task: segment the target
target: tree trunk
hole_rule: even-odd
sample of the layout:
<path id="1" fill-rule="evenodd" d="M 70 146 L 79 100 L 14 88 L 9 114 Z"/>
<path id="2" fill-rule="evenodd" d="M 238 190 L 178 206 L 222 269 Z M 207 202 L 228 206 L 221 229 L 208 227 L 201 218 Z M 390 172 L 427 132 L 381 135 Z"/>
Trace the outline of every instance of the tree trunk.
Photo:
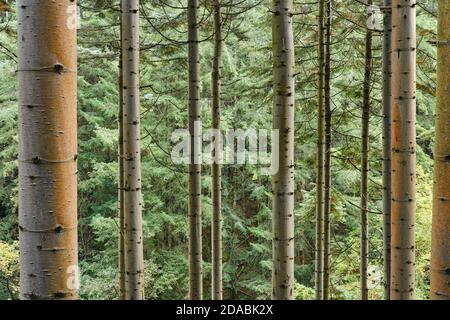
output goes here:
<path id="1" fill-rule="evenodd" d="M 450 174 L 450 98 L 450 46 L 450 27 L 449 22 L 450 4 L 448 0 L 438 0 L 438 34 L 437 91 L 436 132 L 434 160 L 435 158 L 435 167 L 433 199 L 433 212 L 432 243 L 431 266 L 431 279 L 430 298 L 433 300 L 448 300 L 450 292 L 450 262 L 449 255 L 450 221 L 450 185 L 448 181 Z"/>
<path id="2" fill-rule="evenodd" d="M 122 43 L 123 65 L 123 119 L 124 189 L 124 217 L 125 243 L 126 299 L 131 300 L 139 300 L 144 299 L 144 269 L 142 231 L 142 212 L 140 146 L 140 103 L 139 80 L 139 0 L 131 0 L 122 2 Z"/>
<path id="3" fill-rule="evenodd" d="M 294 117 L 295 105 L 294 52 L 294 45 L 292 24 L 293 6 L 292 0 L 273 0 L 272 32 L 273 44 L 273 92 L 274 96 L 273 107 L 273 128 L 280 133 L 277 141 L 279 148 L 279 153 L 273 156 L 278 165 L 278 171 L 274 173 L 272 182 L 273 192 L 273 235 L 272 298 L 276 300 L 289 300 L 294 299 L 293 291 L 294 281 Z"/>
<path id="4" fill-rule="evenodd" d="M 237 207 L 237 187 L 238 181 L 237 183 L 238 177 L 238 173 L 239 173 L 235 165 L 230 165 L 232 177 L 231 181 L 232 187 L 232 207 L 233 211 L 235 211 Z M 237 98 L 238 97 L 234 96 L 232 101 L 233 115 L 232 124 L 233 130 L 236 130 L 237 109 Z"/>
<path id="5" fill-rule="evenodd" d="M 221 145 L 220 140 L 214 140 L 214 151 L 212 155 L 213 162 L 212 167 L 212 201 L 213 207 L 212 230 L 212 296 L 213 300 L 222 300 L 222 223 L 221 200 L 221 168 L 220 164 L 221 152 Z M 221 9 L 220 0 L 215 0 L 214 7 L 214 51 L 212 75 L 212 129 L 220 130 L 220 101 L 221 79 L 222 49 L 222 32 Z"/>
<path id="6" fill-rule="evenodd" d="M 233 165 L 231 165 L 232 175 L 232 209 L 235 210 L 237 209 L 237 183 L 238 173 L 237 168 Z"/>
<path id="7" fill-rule="evenodd" d="M 392 53 L 391 57 L 392 65 L 392 120 L 391 124 L 392 132 L 391 178 L 392 190 L 391 215 L 391 227 L 392 231 L 391 246 L 391 300 L 405 300 L 414 298 L 415 276 L 415 237 L 414 226 L 415 222 L 416 188 L 415 184 L 416 178 L 415 170 L 416 164 L 416 130 L 415 126 L 416 120 L 416 7 L 411 5 L 411 0 L 392 0 Z"/>
<path id="8" fill-rule="evenodd" d="M 391 5 L 391 0 L 385 0 L 384 3 L 385 8 L 384 17 L 383 48 L 383 170 L 383 249 L 384 271 L 384 296 L 386 300 L 390 300 L 390 287 L 391 247 L 391 129 L 390 125 L 391 119 L 391 36 L 392 28 L 391 13 L 390 9 Z"/>
<path id="9" fill-rule="evenodd" d="M 118 79 L 119 87 L 119 101 L 118 124 L 118 165 L 119 169 L 118 184 L 119 220 L 119 300 L 126 300 L 125 271 L 125 252 L 124 243 L 125 245 L 124 236 L 125 232 L 124 227 L 124 172 L 123 149 L 123 62 L 122 47 L 119 53 L 119 75 Z M 122 16 L 120 13 L 120 45 L 122 45 Z"/>
<path id="10" fill-rule="evenodd" d="M 19 226 L 20 252 L 20 299 L 78 299 L 77 223 L 77 83 L 76 2 L 64 2 L 28 0 L 19 0 L 17 4 L 18 12 L 18 46 L 19 62 L 18 66 L 19 90 Z"/>
<path id="11" fill-rule="evenodd" d="M 319 60 L 318 83 L 318 120 L 317 129 L 318 133 L 317 138 L 317 173 L 316 192 L 317 196 L 316 205 L 316 226 L 315 255 L 315 282 L 316 300 L 323 300 L 323 262 L 324 258 L 323 245 L 324 228 L 323 224 L 324 216 L 324 137 L 324 105 L 323 101 L 324 95 L 324 60 L 325 56 L 324 41 L 324 13 L 325 9 L 324 0 L 319 0 L 319 22 L 318 20 L 319 33 L 318 41 L 319 45 Z"/>
<path id="12" fill-rule="evenodd" d="M 325 74 L 324 78 L 325 82 L 324 90 L 325 124 L 325 139 L 324 180 L 324 257 L 323 270 L 324 268 L 323 281 L 323 300 L 329 300 L 330 271 L 330 237 L 331 227 L 330 223 L 331 205 L 331 134 L 332 136 L 331 127 L 332 114 L 331 109 L 331 85 L 330 81 L 331 77 L 331 42 L 332 20 L 332 0 L 327 0 L 327 7 L 325 45 Z"/>
<path id="13" fill-rule="evenodd" d="M 188 0 L 188 36 L 189 100 L 189 118 L 190 146 L 189 179 L 188 184 L 189 188 L 189 206 L 188 210 L 189 226 L 189 273 L 190 285 L 189 296 L 191 300 L 201 300 L 203 288 L 202 283 L 202 234 L 201 211 L 201 158 L 199 125 L 200 117 L 200 71 L 198 15 L 199 4 L 197 0 Z"/>
<path id="14" fill-rule="evenodd" d="M 372 59 L 372 32 L 369 28 L 366 30 L 365 49 L 365 67 L 363 93 L 362 120 L 362 139 L 361 162 L 361 194 L 360 205 L 361 209 L 360 224 L 360 276 L 361 298 L 363 300 L 368 300 L 368 285 L 367 280 L 368 258 L 368 251 L 369 247 L 368 238 L 368 185 L 369 163 L 369 133 L 370 111 L 370 99 Z M 372 0 L 368 0 L 368 5 L 372 4 Z"/>

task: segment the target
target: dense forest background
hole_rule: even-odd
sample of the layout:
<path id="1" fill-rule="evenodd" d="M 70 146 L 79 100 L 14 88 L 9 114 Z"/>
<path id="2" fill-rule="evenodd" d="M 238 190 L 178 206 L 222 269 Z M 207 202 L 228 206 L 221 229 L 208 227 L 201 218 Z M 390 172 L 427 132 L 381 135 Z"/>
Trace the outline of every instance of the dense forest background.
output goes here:
<path id="1" fill-rule="evenodd" d="M 172 130 L 186 127 L 187 111 L 186 13 L 179 1 L 141 1 L 142 172 L 144 207 L 145 294 L 147 299 L 186 299 L 188 294 L 187 223 L 186 166 L 173 164 L 170 157 Z M 79 0 L 80 18 L 78 44 L 79 238 L 82 299 L 116 299 L 118 294 L 118 205 L 117 201 L 118 97 L 119 12 L 118 1 L 108 0 Z M 364 43 L 368 7 L 359 1 L 335 0 L 333 4 L 332 63 L 332 168 L 331 299 L 359 299 L 359 219 L 361 132 L 361 114 L 364 68 Z M 271 295 L 271 206 L 270 176 L 261 176 L 254 165 L 223 165 L 224 265 L 224 299 L 269 299 Z M 247 0 L 224 10 L 224 55 L 222 101 L 222 128 L 272 128 L 272 83 L 271 18 L 269 1 Z M 296 187 L 295 216 L 296 221 L 295 270 L 297 299 L 314 299 L 314 241 L 316 190 L 317 45 L 317 5 L 307 0 L 298 0 L 295 5 L 296 83 L 295 177 Z M 17 80 L 16 15 L 12 12 L 0 12 L 0 299 L 18 298 L 17 145 Z M 417 10 L 417 152 L 416 299 L 428 299 L 431 235 L 431 203 L 435 100 L 436 49 L 433 43 L 436 37 L 436 0 L 421 1 Z M 382 271 L 382 206 L 381 169 L 382 145 L 381 84 L 382 80 L 381 61 L 382 32 L 374 32 L 373 69 L 371 84 L 369 215 L 369 299 L 381 299 L 383 294 Z M 211 5 L 205 0 L 201 10 L 202 119 L 205 128 L 210 128 L 212 33 Z M 210 251 L 211 189 L 209 166 L 203 167 L 203 239 L 205 299 L 210 295 Z M 14 1 L 5 1 L 14 8 Z"/>

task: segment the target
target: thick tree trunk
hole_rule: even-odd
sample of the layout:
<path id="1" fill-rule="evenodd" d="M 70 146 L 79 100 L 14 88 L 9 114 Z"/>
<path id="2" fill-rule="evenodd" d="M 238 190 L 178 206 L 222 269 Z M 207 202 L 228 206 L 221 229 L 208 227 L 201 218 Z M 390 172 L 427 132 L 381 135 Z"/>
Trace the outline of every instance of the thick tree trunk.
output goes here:
<path id="1" fill-rule="evenodd" d="M 315 284 L 316 300 L 323 300 L 323 262 L 324 258 L 323 245 L 324 228 L 323 224 L 324 216 L 324 98 L 324 61 L 325 57 L 324 40 L 324 13 L 325 9 L 324 0 L 319 0 L 319 21 L 318 19 L 319 34 L 318 40 L 319 46 L 319 60 L 318 83 L 318 118 L 317 129 L 318 133 L 317 138 L 317 173 L 316 192 L 317 196 L 316 205 L 316 228 L 315 251 Z"/>
<path id="2" fill-rule="evenodd" d="M 119 101 L 118 124 L 118 176 L 118 182 L 119 226 L 119 300 L 126 300 L 125 269 L 125 241 L 124 237 L 125 233 L 124 226 L 124 171 L 123 148 L 123 62 L 122 47 L 119 54 L 119 75 L 118 79 L 119 87 Z M 120 45 L 122 45 L 122 16 L 120 13 Z"/>
<path id="3" fill-rule="evenodd" d="M 368 238 L 368 185 L 369 163 L 369 133 L 370 111 L 370 97 L 372 66 L 372 31 L 369 29 L 366 30 L 365 49 L 365 67 L 363 93 L 362 120 L 362 131 L 361 168 L 361 194 L 360 205 L 361 209 L 360 224 L 360 276 L 361 298 L 363 300 L 368 300 L 368 284 L 367 280 L 368 258 L 368 251 L 369 247 Z M 367 4 L 371 5 L 373 1 L 369 0 Z"/>
<path id="4" fill-rule="evenodd" d="M 294 117 L 295 105 L 294 52 L 294 46 L 292 22 L 293 8 L 292 0 L 273 0 L 272 32 L 273 44 L 273 92 L 274 96 L 273 105 L 273 129 L 279 131 L 278 140 L 273 142 L 279 145 L 279 153 L 274 155 L 274 161 L 278 163 L 278 172 L 274 173 L 272 182 L 273 194 L 273 235 L 272 298 L 278 300 L 294 299 L 293 291 L 294 281 Z"/>
<path id="5" fill-rule="evenodd" d="M 392 65 L 392 109 L 391 113 L 392 143 L 391 181 L 392 191 L 391 214 L 391 227 L 392 231 L 391 246 L 391 299 L 396 300 L 414 299 L 415 277 L 415 213 L 416 175 L 415 171 L 416 163 L 416 130 L 415 126 L 416 120 L 416 7 L 410 0 L 392 0 L 392 53 L 391 57 Z"/>
<path id="6" fill-rule="evenodd" d="M 212 167 L 212 200 L 213 206 L 212 229 L 212 296 L 213 300 L 222 300 L 222 223 L 221 200 L 221 168 L 220 164 L 221 154 L 221 145 L 220 140 L 214 140 L 214 151 L 212 155 L 213 162 Z M 214 7 L 214 51 L 212 77 L 212 128 L 216 130 L 220 130 L 220 102 L 221 80 L 222 48 L 222 31 L 221 8 L 220 0 L 215 0 Z"/>
<path id="7" fill-rule="evenodd" d="M 17 4 L 18 11 L 19 97 L 19 225 L 20 251 L 20 299 L 76 299 L 78 295 L 77 219 L 77 107 L 76 103 L 77 85 L 76 2 L 63 2 L 30 0 L 26 1 L 20 0 Z"/>
<path id="8" fill-rule="evenodd" d="M 384 271 L 384 298 L 390 301 L 390 292 L 391 244 L 391 128 L 390 124 L 391 120 L 391 34 L 392 30 L 391 11 L 391 0 L 385 0 L 384 3 L 385 8 L 384 17 L 383 46 L 383 170 L 383 249 Z"/>
<path id="9" fill-rule="evenodd" d="M 142 228 L 142 210 L 140 142 L 140 106 L 139 75 L 139 0 L 134 0 L 122 1 L 122 44 L 123 66 L 123 131 L 124 189 L 124 216 L 125 244 L 126 298 L 130 300 L 139 300 L 144 299 L 144 270 Z"/>
<path id="10" fill-rule="evenodd" d="M 201 210 L 201 159 L 199 123 L 200 119 L 200 69 L 198 15 L 199 5 L 198 0 L 188 0 L 188 38 L 189 104 L 189 130 L 191 139 L 190 144 L 190 155 L 188 184 L 189 198 L 188 218 L 189 222 L 189 273 L 190 285 L 189 296 L 191 300 L 201 300 L 203 292 L 202 277 L 202 233 Z"/>
<path id="11" fill-rule="evenodd" d="M 433 201 L 432 253 L 431 256 L 431 279 L 430 298 L 434 300 L 449 300 L 450 294 L 450 260 L 449 256 L 450 222 L 450 186 L 449 182 L 450 172 L 450 65 L 450 2 L 447 0 L 438 0 L 438 43 L 437 98 L 435 151 L 434 155 L 435 166 Z"/>
<path id="12" fill-rule="evenodd" d="M 327 6 L 325 44 L 325 74 L 324 78 L 325 82 L 324 88 L 325 124 L 325 144 L 324 148 L 325 152 L 324 167 L 324 260 L 323 267 L 324 271 L 323 278 L 323 299 L 328 301 L 329 297 L 330 273 L 330 237 L 331 227 L 330 223 L 331 205 L 331 134 L 332 136 L 331 127 L 332 114 L 331 109 L 331 42 L 332 20 L 332 0 L 327 0 Z"/>

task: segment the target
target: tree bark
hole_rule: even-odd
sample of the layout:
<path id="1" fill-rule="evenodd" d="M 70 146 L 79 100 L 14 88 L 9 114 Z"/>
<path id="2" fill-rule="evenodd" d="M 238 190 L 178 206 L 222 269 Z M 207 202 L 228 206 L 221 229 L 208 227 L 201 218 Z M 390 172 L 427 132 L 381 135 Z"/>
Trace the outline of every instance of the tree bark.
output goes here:
<path id="1" fill-rule="evenodd" d="M 221 143 L 218 139 L 214 141 L 214 151 L 212 155 L 213 162 L 212 167 L 212 201 L 213 207 L 212 230 L 212 296 L 213 300 L 222 300 L 223 293 L 222 286 L 222 223 L 221 200 L 221 168 L 220 164 L 221 154 Z M 221 81 L 222 47 L 222 31 L 221 8 L 220 0 L 215 0 L 214 7 L 214 52 L 212 74 L 212 128 L 216 130 L 220 130 L 220 103 Z"/>
<path id="2" fill-rule="evenodd" d="M 362 119 L 362 139 L 361 162 L 361 194 L 360 205 L 361 209 L 360 224 L 360 276 L 361 298 L 363 300 L 368 300 L 368 284 L 367 280 L 368 258 L 369 245 L 368 240 L 368 185 L 369 163 L 369 134 L 370 112 L 370 95 L 372 71 L 372 31 L 368 28 L 366 29 L 365 50 L 365 68 L 363 94 Z M 368 0 L 368 5 L 372 4 L 372 0 Z"/>
<path id="3" fill-rule="evenodd" d="M 202 248 L 201 195 L 201 158 L 199 125 L 200 117 L 200 71 L 198 13 L 199 5 L 198 0 L 188 0 L 187 16 L 188 18 L 188 38 L 189 104 L 189 111 L 190 152 L 189 173 L 188 183 L 189 199 L 188 217 L 189 219 L 189 273 L 190 285 L 189 296 L 191 300 L 201 300 L 203 295 L 202 272 Z"/>
<path id="4" fill-rule="evenodd" d="M 292 22 L 293 10 L 292 0 L 273 0 L 272 30 L 273 54 L 273 92 L 274 96 L 273 105 L 273 129 L 279 131 L 279 136 L 277 141 L 279 148 L 279 153 L 274 155 L 274 160 L 279 164 L 278 171 L 274 173 L 272 181 L 273 195 L 273 207 L 272 211 L 273 229 L 272 298 L 276 300 L 294 300 L 293 288 L 294 284 L 294 121 L 295 99 L 294 56 L 294 46 Z"/>
<path id="5" fill-rule="evenodd" d="M 449 22 L 450 4 L 448 0 L 438 0 L 438 35 L 437 88 L 436 131 L 434 158 L 435 162 L 433 201 L 432 251 L 431 256 L 431 276 L 430 299 L 435 300 L 449 300 L 450 294 L 450 260 L 449 256 L 450 222 L 450 186 L 449 182 L 450 172 L 450 93 L 450 27 Z"/>
<path id="6" fill-rule="evenodd" d="M 327 0 L 327 11 L 325 27 L 326 28 L 325 37 L 325 74 L 324 79 L 325 83 L 324 88 L 324 99 L 325 133 L 325 143 L 324 148 L 325 152 L 324 167 L 324 249 L 324 260 L 323 267 L 324 271 L 323 278 L 323 300 L 329 300 L 330 270 L 330 237 L 331 227 L 330 223 L 331 207 L 331 135 L 332 135 L 331 128 L 332 113 L 331 110 L 331 36 L 332 26 L 332 0 Z"/>
<path id="7" fill-rule="evenodd" d="M 319 60 L 318 83 L 318 118 L 317 129 L 318 133 L 317 138 L 317 173 L 316 192 L 317 196 L 316 205 L 316 229 L 315 252 L 315 290 L 316 300 L 323 300 L 323 274 L 324 270 L 323 266 L 324 256 L 323 248 L 324 234 L 324 227 L 323 223 L 324 217 L 324 100 L 324 60 L 325 56 L 324 41 L 324 15 L 325 7 L 324 0 L 319 0 L 319 18 L 318 22 L 319 32 L 318 40 L 319 46 Z"/>
<path id="8" fill-rule="evenodd" d="M 232 186 L 232 209 L 235 210 L 237 209 L 237 195 L 238 175 L 239 173 L 237 169 L 234 165 L 230 165 L 232 176 L 231 182 Z M 236 130 L 237 109 L 237 102 L 238 104 L 237 96 L 234 96 L 232 102 L 233 113 L 233 117 L 232 124 L 233 130 Z"/>
<path id="9" fill-rule="evenodd" d="M 130 300 L 139 300 L 144 299 L 144 269 L 142 227 L 142 206 L 141 183 L 140 128 L 140 106 L 139 75 L 139 0 L 134 0 L 122 1 L 122 43 L 123 65 L 123 131 L 124 189 L 124 218 L 125 244 L 126 298 Z"/>
<path id="10" fill-rule="evenodd" d="M 383 170 L 383 240 L 384 279 L 384 298 L 390 301 L 390 292 L 391 242 L 391 129 L 390 125 L 391 119 L 391 43 L 392 21 L 390 6 L 391 8 L 391 0 L 385 0 L 384 5 L 386 9 L 384 13 L 383 49 Z"/>
<path id="11" fill-rule="evenodd" d="M 77 220 L 77 81 L 76 2 L 64 2 L 29 0 L 19 0 L 17 4 L 18 12 L 18 38 L 19 116 L 19 226 L 20 252 L 20 299 L 77 299 L 78 295 Z"/>
<path id="12" fill-rule="evenodd" d="M 120 48 L 119 59 L 119 75 L 118 79 L 119 87 L 119 101 L 118 124 L 118 169 L 119 167 L 118 184 L 119 220 L 119 300 L 126 300 L 126 289 L 125 280 L 126 276 L 125 267 L 125 241 L 124 237 L 125 233 L 124 226 L 125 225 L 124 218 L 124 163 L 123 158 L 124 154 L 123 150 L 123 61 L 122 48 Z M 120 44 L 123 45 L 122 36 L 122 14 L 120 14 Z M 122 11 L 122 3 L 121 6 Z"/>
<path id="13" fill-rule="evenodd" d="M 391 142 L 392 146 L 391 165 L 392 200 L 391 205 L 391 227 L 392 231 L 391 246 L 391 300 L 406 300 L 414 298 L 415 278 L 415 213 L 416 175 L 415 171 L 416 163 L 416 28 L 416 5 L 408 0 L 392 0 L 392 88 L 392 109 L 391 118 L 392 137 Z"/>

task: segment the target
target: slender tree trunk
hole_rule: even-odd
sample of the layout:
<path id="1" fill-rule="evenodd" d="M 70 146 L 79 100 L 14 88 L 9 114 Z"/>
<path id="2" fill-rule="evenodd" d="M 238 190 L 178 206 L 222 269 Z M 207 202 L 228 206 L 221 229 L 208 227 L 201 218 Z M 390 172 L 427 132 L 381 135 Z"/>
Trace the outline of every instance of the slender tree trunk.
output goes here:
<path id="1" fill-rule="evenodd" d="M 17 4 L 18 12 L 19 96 L 19 208 L 20 270 L 20 299 L 78 299 L 77 223 L 77 81 L 76 2 L 64 2 L 28 0 L 19 0 Z"/>
<path id="2" fill-rule="evenodd" d="M 118 163 L 119 167 L 118 188 L 119 216 L 119 300 L 126 300 L 125 271 L 125 252 L 124 243 L 125 245 L 124 236 L 125 232 L 124 227 L 124 172 L 123 149 L 123 64 L 122 47 L 119 54 L 119 75 L 118 79 L 119 87 L 119 101 L 118 124 Z M 120 13 L 120 43 L 122 46 L 122 16 Z"/>
<path id="3" fill-rule="evenodd" d="M 273 44 L 273 90 L 274 94 L 273 109 L 273 129 L 279 131 L 278 143 L 279 153 L 273 157 L 278 166 L 278 171 L 274 173 L 272 182 L 273 192 L 273 254 L 272 277 L 272 298 L 278 300 L 289 300 L 294 299 L 293 291 L 294 281 L 294 149 L 294 117 L 295 105 L 294 52 L 294 46 L 292 22 L 293 10 L 293 0 L 273 0 L 272 32 Z"/>
<path id="4" fill-rule="evenodd" d="M 411 4 L 410 0 L 392 0 L 392 84 L 392 109 L 391 114 L 392 120 L 391 124 L 392 132 L 391 178 L 392 190 L 391 215 L 391 227 L 392 231 L 391 246 L 391 299 L 396 300 L 414 299 L 415 277 L 415 213 L 416 175 L 415 171 L 416 163 L 416 130 L 415 126 L 416 120 L 416 6 Z"/>
<path id="5" fill-rule="evenodd" d="M 438 0 L 438 43 L 437 98 L 435 154 L 434 152 L 435 166 L 433 201 L 432 253 L 431 258 L 431 279 L 430 298 L 433 300 L 449 300 L 450 294 L 450 260 L 449 256 L 450 222 L 450 186 L 449 182 L 450 172 L 450 74 L 450 2 L 447 0 Z"/>
<path id="6" fill-rule="evenodd" d="M 122 1 L 122 44 L 123 66 L 123 135 L 124 195 L 124 216 L 125 244 L 126 298 L 130 300 L 139 300 L 144 299 L 144 269 L 142 227 L 142 213 L 140 139 L 140 106 L 139 75 L 139 0 L 134 0 Z"/>
<path id="7" fill-rule="evenodd" d="M 220 140 L 214 140 L 215 144 L 213 156 L 214 162 L 212 165 L 213 201 L 212 245 L 213 269 L 212 275 L 213 279 L 212 284 L 212 296 L 214 300 L 222 300 L 222 242 L 221 227 L 222 223 L 221 202 L 221 172 L 220 161 L 221 155 Z M 215 38 L 212 79 L 212 93 L 213 97 L 212 114 L 212 125 L 213 129 L 220 130 L 220 88 L 221 74 L 222 52 L 222 36 L 221 5 L 219 0 L 216 0 L 214 6 L 214 22 Z"/>
<path id="8" fill-rule="evenodd" d="M 315 282 L 316 300 L 323 300 L 323 262 L 324 258 L 323 245 L 324 228 L 323 224 L 324 216 L 324 100 L 324 60 L 325 56 L 324 39 L 324 13 L 325 9 L 324 0 L 319 0 L 319 18 L 318 22 L 319 32 L 319 37 L 318 41 L 319 45 L 319 60 L 318 83 L 318 120 L 317 129 L 318 133 L 317 138 L 317 173 L 316 192 L 317 196 L 316 205 L 316 229 L 315 252 Z"/>
<path id="9" fill-rule="evenodd" d="M 189 295 L 191 300 L 201 300 L 203 292 L 202 277 L 202 234 L 201 211 L 201 159 L 200 140 L 201 138 L 199 130 L 200 122 L 200 71 L 198 13 L 199 7 L 198 0 L 188 0 L 188 56 L 189 80 L 189 130 L 191 139 L 190 146 L 189 181 L 189 210 L 188 214 L 189 220 L 189 272 L 190 286 Z"/>
<path id="10" fill-rule="evenodd" d="M 372 69 L 372 32 L 369 28 L 366 30 L 365 49 L 365 67 L 363 93 L 362 122 L 362 139 L 361 162 L 361 194 L 360 205 L 361 209 L 360 224 L 360 275 L 361 297 L 362 300 L 368 300 L 368 284 L 367 280 L 368 258 L 369 243 L 368 242 L 368 185 L 369 163 L 369 133 L 370 111 L 370 96 Z M 372 4 L 372 0 L 368 0 L 368 5 Z"/>
<path id="11" fill-rule="evenodd" d="M 220 164 L 221 154 L 221 144 L 216 135 L 216 140 L 214 140 L 214 151 L 212 155 L 213 160 L 212 169 L 212 199 L 213 207 L 212 230 L 212 296 L 213 300 L 222 300 L 222 223 L 221 200 L 221 168 Z M 214 51 L 212 77 L 212 128 L 216 130 L 220 130 L 220 102 L 221 80 L 222 48 L 222 31 L 221 8 L 220 0 L 215 0 L 214 7 Z"/>
<path id="12" fill-rule="evenodd" d="M 391 0 L 385 0 L 384 3 L 385 8 L 384 17 L 383 48 L 383 248 L 384 270 L 384 296 L 386 300 L 390 300 L 390 292 L 391 242 L 391 129 L 390 125 L 391 119 L 391 34 L 392 30 L 391 11 Z"/>
<path id="13" fill-rule="evenodd" d="M 233 180 L 232 181 L 232 209 L 235 210 L 236 210 L 237 206 L 237 184 L 238 172 L 236 167 L 232 165 L 231 167 Z"/>
<path id="14" fill-rule="evenodd" d="M 237 205 L 237 186 L 238 182 L 237 181 L 238 177 L 238 173 L 239 173 L 237 169 L 234 165 L 231 165 L 232 175 L 232 209 L 236 211 Z M 235 95 L 233 98 L 233 106 L 232 104 L 233 112 L 233 118 L 232 122 L 233 130 L 236 130 L 236 126 L 237 112 L 237 98 Z"/>
<path id="15" fill-rule="evenodd" d="M 325 84 L 324 88 L 325 124 L 325 140 L 324 179 L 324 261 L 323 266 L 324 270 L 323 279 L 323 300 L 329 300 L 330 271 L 330 235 L 331 227 L 330 223 L 331 205 L 331 122 L 332 118 L 331 105 L 331 85 L 330 81 L 331 75 L 331 42 L 332 20 L 332 0 L 327 0 L 327 5 L 325 45 Z"/>

